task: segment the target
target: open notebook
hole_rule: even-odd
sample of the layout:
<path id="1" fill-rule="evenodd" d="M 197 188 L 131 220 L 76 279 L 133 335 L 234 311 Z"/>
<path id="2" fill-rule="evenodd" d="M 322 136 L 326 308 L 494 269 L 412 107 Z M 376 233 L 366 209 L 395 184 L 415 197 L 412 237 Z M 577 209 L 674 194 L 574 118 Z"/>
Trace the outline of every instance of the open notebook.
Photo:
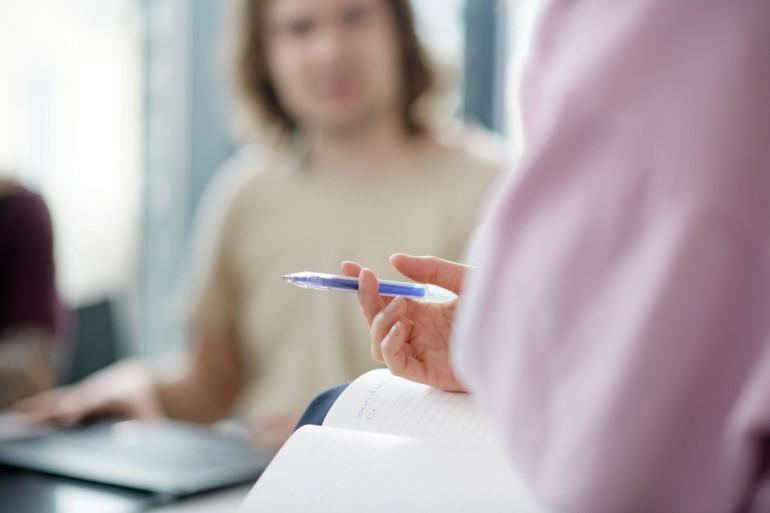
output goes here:
<path id="1" fill-rule="evenodd" d="M 387 370 L 381 369 L 363 374 L 349 386 L 333 406 L 322 427 L 306 426 L 295 432 L 270 464 L 240 508 L 238 513 L 314 511 L 342 513 L 363 512 L 498 512 L 537 513 L 546 511 L 535 502 L 504 457 L 499 438 L 469 395 L 445 392 L 392 376 Z"/>

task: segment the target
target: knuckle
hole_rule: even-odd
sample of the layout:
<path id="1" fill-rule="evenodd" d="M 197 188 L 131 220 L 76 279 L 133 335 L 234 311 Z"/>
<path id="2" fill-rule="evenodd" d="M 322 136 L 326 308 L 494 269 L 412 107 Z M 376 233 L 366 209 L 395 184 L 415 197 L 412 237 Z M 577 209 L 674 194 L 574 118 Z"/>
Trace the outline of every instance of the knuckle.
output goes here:
<path id="1" fill-rule="evenodd" d="M 372 323 L 373 327 L 379 327 L 382 323 L 386 313 L 384 310 L 381 310 L 374 315 Z"/>

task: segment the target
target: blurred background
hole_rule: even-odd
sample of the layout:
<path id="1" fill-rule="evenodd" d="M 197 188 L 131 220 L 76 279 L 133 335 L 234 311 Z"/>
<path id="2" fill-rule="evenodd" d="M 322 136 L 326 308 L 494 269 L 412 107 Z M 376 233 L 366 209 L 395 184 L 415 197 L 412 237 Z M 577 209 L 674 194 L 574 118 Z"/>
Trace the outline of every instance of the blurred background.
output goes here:
<path id="1" fill-rule="evenodd" d="M 75 381 L 117 358 L 129 354 L 156 355 L 181 344 L 185 337 L 176 297 L 188 251 L 191 225 L 201 194 L 215 169 L 236 149 L 230 122 L 231 93 L 222 61 L 223 29 L 231 8 L 229 1 L 195 0 L 0 0 L 0 169 L 12 170 L 15 179 L 41 194 L 48 204 L 54 222 L 58 287 L 67 305 L 75 312 L 80 356 L 76 357 L 65 381 Z M 505 135 L 514 159 L 521 147 L 516 106 L 517 84 L 537 6 L 536 0 L 413 0 L 419 23 L 419 33 L 437 61 L 452 76 L 452 107 L 457 115 Z"/>

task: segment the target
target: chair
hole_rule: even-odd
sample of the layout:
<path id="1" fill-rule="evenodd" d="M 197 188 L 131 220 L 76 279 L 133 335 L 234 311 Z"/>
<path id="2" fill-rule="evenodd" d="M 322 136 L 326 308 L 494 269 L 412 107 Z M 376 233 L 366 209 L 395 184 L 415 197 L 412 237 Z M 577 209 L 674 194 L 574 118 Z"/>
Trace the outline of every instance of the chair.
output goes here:
<path id="1" fill-rule="evenodd" d="M 59 381 L 60 385 L 68 385 L 79 381 L 93 373 L 113 363 L 122 356 L 122 340 L 118 332 L 113 302 L 108 299 L 103 299 L 74 309 L 74 331 L 71 343 L 64 351 L 62 368 L 60 372 Z"/>

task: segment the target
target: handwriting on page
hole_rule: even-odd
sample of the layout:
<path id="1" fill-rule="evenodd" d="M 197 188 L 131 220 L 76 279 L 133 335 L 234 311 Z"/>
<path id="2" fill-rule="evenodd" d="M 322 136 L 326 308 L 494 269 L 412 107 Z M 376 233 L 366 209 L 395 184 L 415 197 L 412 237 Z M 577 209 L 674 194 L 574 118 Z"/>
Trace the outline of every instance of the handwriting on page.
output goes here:
<path id="1" fill-rule="evenodd" d="M 374 420 L 377 414 L 377 409 L 374 405 L 375 398 L 380 390 L 384 387 L 386 382 L 384 381 L 370 389 L 364 398 L 360 407 L 354 416 L 354 420 L 358 421 L 365 420 L 370 422 Z"/>
<path id="2" fill-rule="evenodd" d="M 353 417 L 354 427 L 359 430 L 417 437 L 451 443 L 461 443 L 465 445 L 490 448 L 498 448 L 497 437 L 471 396 L 467 394 L 446 392 L 391 377 L 372 385 L 364 395 Z"/>

